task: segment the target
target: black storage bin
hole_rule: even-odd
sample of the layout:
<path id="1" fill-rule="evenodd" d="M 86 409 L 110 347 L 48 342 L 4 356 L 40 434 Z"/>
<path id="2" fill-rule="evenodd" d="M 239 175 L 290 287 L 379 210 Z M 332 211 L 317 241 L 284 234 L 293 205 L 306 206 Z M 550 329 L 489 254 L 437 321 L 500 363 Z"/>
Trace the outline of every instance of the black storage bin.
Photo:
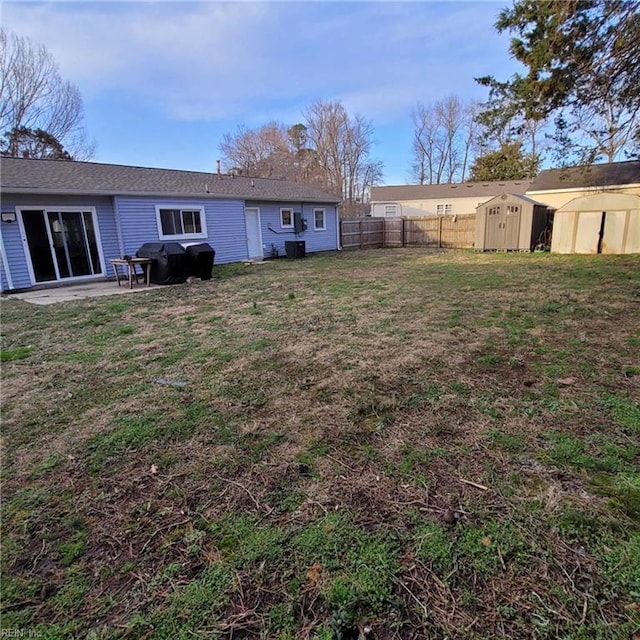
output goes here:
<path id="1" fill-rule="evenodd" d="M 185 248 L 188 256 L 188 272 L 190 276 L 194 276 L 203 280 L 211 280 L 215 254 L 214 250 L 208 243 L 199 243 L 201 244 L 190 245 Z"/>
<path id="2" fill-rule="evenodd" d="M 305 241 L 285 241 L 285 251 L 288 258 L 304 258 L 306 254 L 306 245 Z"/>
<path id="3" fill-rule="evenodd" d="M 152 243 L 145 243 L 136 253 L 137 257 L 152 259 L 150 278 L 151 282 L 157 284 L 176 284 L 185 282 L 188 275 L 188 257 L 184 248 L 178 243 L 173 242 L 161 243 L 156 242 Z"/>

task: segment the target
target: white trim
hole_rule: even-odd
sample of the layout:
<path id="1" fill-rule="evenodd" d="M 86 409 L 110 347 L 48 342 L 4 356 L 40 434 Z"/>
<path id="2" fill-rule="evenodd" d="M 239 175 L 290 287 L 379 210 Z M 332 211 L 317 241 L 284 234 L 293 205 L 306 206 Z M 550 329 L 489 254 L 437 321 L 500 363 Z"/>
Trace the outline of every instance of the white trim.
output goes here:
<path id="1" fill-rule="evenodd" d="M 262 229 L 260 207 L 245 207 L 245 237 L 247 241 L 247 254 L 248 258 L 257 257 L 263 258 L 264 256 Z M 259 234 L 260 256 L 251 256 L 249 253 L 248 241 L 247 224 L 247 212 L 256 212 L 258 217 L 258 230 Z"/>
<path id="2" fill-rule="evenodd" d="M 327 231 L 326 220 L 326 208 L 320 207 L 313 207 L 313 213 L 314 231 Z M 316 212 L 321 211 L 323 214 L 323 227 L 316 227 Z"/>
<path id="3" fill-rule="evenodd" d="M 187 240 L 204 239 L 208 238 L 207 231 L 205 211 L 203 206 L 199 205 L 191 205 L 187 203 L 163 203 L 159 205 L 155 205 L 158 236 L 160 240 L 167 240 L 180 241 Z M 160 214 L 160 210 L 169 210 L 176 209 L 182 211 L 198 211 L 200 214 L 201 233 L 197 233 L 174 235 L 165 235 L 163 232 Z"/>
<path id="4" fill-rule="evenodd" d="M 104 279 L 107 275 L 105 262 L 96 207 L 92 206 L 85 206 L 47 205 L 43 206 L 35 205 L 16 206 L 21 239 L 23 244 L 27 268 L 32 285 L 42 284 L 46 282 L 70 282 L 97 279 Z M 101 272 L 97 274 L 60 278 L 57 260 L 53 255 L 52 247 L 53 243 L 47 217 L 48 212 L 61 213 L 78 213 L 89 212 L 92 216 L 93 225 Z M 41 212 L 45 218 L 45 227 L 49 240 L 49 247 L 51 252 L 56 279 L 40 282 L 36 281 L 32 260 L 23 219 L 23 211 L 34 211 Z"/>
<path id="5" fill-rule="evenodd" d="M 280 226 L 281 228 L 292 229 L 294 228 L 294 211 L 292 207 L 284 207 L 280 208 Z M 282 213 L 286 211 L 290 212 L 291 218 L 291 223 L 288 225 L 283 224 L 283 222 Z"/>

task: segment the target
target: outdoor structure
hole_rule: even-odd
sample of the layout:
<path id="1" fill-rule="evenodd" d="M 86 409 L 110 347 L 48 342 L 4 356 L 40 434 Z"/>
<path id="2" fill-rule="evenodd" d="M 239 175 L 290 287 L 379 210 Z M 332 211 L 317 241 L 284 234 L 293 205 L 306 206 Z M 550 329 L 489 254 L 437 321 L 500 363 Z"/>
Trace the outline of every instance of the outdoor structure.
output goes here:
<path id="1" fill-rule="evenodd" d="M 548 205 L 557 210 L 576 198 L 597 193 L 619 193 L 640 196 L 640 160 L 581 166 L 569 168 L 544 170 L 540 172 L 526 192 L 528 197 Z"/>
<path id="2" fill-rule="evenodd" d="M 513 250 L 528 251 L 532 250 L 543 241 L 543 235 L 549 224 L 551 213 L 550 208 L 545 205 L 525 196 L 504 193 L 479 206 L 476 210 L 475 241 L 475 249 L 480 250 L 491 250 L 508 251 Z"/>
<path id="3" fill-rule="evenodd" d="M 640 195 L 635 195 L 604 192 L 576 198 L 563 206 L 555 213 L 551 251 L 558 253 L 580 253 L 591 254 L 600 253 L 611 254 L 640 253 Z"/>
<path id="4" fill-rule="evenodd" d="M 0 282 L 2 291 L 27 289 L 36 286 L 107 278 L 109 261 L 127 255 L 134 256 L 141 245 L 150 242 L 178 242 L 184 245 L 207 243 L 214 249 L 216 263 L 227 263 L 285 254 L 285 242 L 305 242 L 306 253 L 338 249 L 339 243 L 338 200 L 335 196 L 305 185 L 278 180 L 234 176 L 218 174 L 81 162 L 9 158 L 0 160 L 1 215 L 0 220 Z"/>
<path id="5" fill-rule="evenodd" d="M 532 180 L 520 180 L 516 181 L 470 182 L 456 184 L 404 185 L 371 187 L 371 217 L 411 217 L 415 218 L 442 215 L 467 215 L 474 214 L 478 206 L 505 192 L 523 195 L 531 185 Z"/>

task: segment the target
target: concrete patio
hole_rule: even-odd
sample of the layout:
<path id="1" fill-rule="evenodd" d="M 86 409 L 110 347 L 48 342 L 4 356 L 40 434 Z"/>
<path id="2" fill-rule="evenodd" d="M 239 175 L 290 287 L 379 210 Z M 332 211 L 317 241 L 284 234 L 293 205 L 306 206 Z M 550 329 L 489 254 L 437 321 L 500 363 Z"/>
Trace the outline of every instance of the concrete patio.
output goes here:
<path id="1" fill-rule="evenodd" d="M 148 287 L 141 284 L 134 285 L 132 289 L 125 285 L 118 286 L 115 281 L 97 281 L 87 283 L 34 290 L 18 293 L 3 294 L 2 299 L 16 298 L 33 304 L 44 305 L 96 297 L 142 293 L 162 287 L 152 284 Z"/>

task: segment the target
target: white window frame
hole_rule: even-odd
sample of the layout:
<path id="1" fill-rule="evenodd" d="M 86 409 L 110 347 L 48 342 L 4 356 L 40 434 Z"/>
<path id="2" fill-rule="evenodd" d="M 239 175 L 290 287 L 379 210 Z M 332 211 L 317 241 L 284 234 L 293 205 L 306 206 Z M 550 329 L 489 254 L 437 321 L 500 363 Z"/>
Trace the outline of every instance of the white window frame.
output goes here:
<path id="1" fill-rule="evenodd" d="M 280 208 L 280 224 L 281 228 L 285 228 L 292 229 L 294 228 L 294 215 L 293 208 L 288 207 Z M 289 212 L 290 216 L 290 224 L 284 224 L 283 215 L 284 212 Z"/>
<path id="2" fill-rule="evenodd" d="M 451 215 L 452 213 L 452 204 L 450 203 L 440 203 L 436 205 L 436 215 L 440 216 L 447 215 Z"/>
<path id="3" fill-rule="evenodd" d="M 206 223 L 205 211 L 203 206 L 183 204 L 175 204 L 168 203 L 160 205 L 156 205 L 156 217 L 159 240 L 177 240 L 175 241 L 208 238 Z M 162 226 L 161 216 L 160 214 L 161 210 L 179 210 L 181 213 L 181 219 L 184 228 L 184 221 L 182 217 L 182 212 L 198 212 L 200 216 L 201 233 L 185 233 L 173 235 L 171 234 L 164 234 Z"/>
<path id="4" fill-rule="evenodd" d="M 397 215 L 397 205 L 395 204 L 385 204 L 384 207 L 384 216 L 387 217 L 396 217 Z"/>
<path id="5" fill-rule="evenodd" d="M 326 208 L 314 208 L 313 211 L 314 231 L 326 231 Z M 317 226 L 316 213 L 321 211 L 322 215 L 322 226 Z"/>

